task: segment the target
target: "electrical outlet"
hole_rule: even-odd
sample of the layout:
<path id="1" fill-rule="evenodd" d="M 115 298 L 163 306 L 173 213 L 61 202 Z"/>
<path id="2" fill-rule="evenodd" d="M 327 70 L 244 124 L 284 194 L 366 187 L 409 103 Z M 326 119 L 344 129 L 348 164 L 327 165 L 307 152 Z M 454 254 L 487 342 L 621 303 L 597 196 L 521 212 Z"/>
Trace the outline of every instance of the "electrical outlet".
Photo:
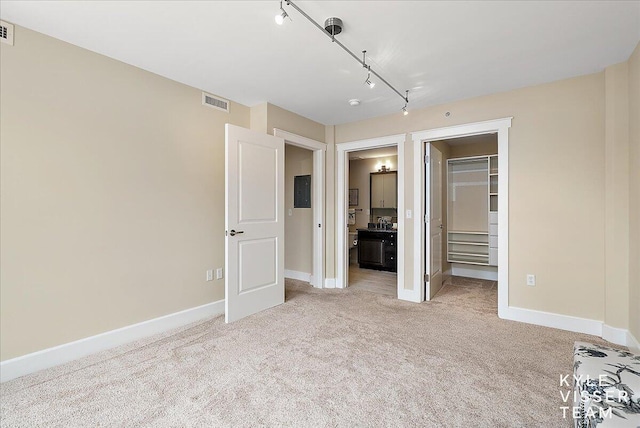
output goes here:
<path id="1" fill-rule="evenodd" d="M 223 268 L 217 268 L 216 271 L 216 279 L 218 279 L 218 280 L 223 278 Z"/>
<path id="2" fill-rule="evenodd" d="M 535 275 L 531 274 L 527 274 L 526 281 L 527 285 L 530 286 L 535 286 L 536 284 L 536 280 Z"/>
<path id="3" fill-rule="evenodd" d="M 213 279 L 213 270 L 211 269 L 206 271 L 206 281 L 212 281 Z"/>

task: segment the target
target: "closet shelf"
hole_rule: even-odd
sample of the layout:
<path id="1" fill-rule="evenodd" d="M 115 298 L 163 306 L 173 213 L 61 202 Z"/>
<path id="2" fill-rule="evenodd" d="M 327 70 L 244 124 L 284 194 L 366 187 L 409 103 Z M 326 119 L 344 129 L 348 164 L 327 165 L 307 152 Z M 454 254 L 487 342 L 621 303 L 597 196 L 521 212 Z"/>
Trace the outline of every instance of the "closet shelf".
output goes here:
<path id="1" fill-rule="evenodd" d="M 498 193 L 499 189 L 498 160 L 498 155 L 482 155 L 463 158 L 453 158 L 447 160 L 448 224 L 453 230 L 448 230 L 447 239 L 447 261 L 454 263 L 463 263 L 482 266 L 497 266 L 497 255 L 495 233 L 492 227 L 497 223 Z"/>
<path id="2" fill-rule="evenodd" d="M 482 242 L 458 241 L 449 241 L 448 240 L 449 244 L 464 245 L 487 246 L 489 246 L 489 243 Z"/>
<path id="3" fill-rule="evenodd" d="M 449 251 L 449 255 L 469 256 L 472 257 L 481 257 L 485 258 L 489 257 L 489 253 L 471 252 L 453 251 Z"/>

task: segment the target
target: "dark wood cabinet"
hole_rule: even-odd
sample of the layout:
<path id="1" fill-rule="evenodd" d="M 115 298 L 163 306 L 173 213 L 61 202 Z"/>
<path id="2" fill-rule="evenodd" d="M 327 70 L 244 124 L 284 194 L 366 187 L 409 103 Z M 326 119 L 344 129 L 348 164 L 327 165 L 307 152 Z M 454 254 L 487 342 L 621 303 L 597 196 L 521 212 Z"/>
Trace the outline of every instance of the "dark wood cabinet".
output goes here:
<path id="1" fill-rule="evenodd" d="M 358 229 L 358 263 L 361 268 L 375 269 L 396 272 L 397 270 L 397 235 L 396 231 L 383 231 Z"/>

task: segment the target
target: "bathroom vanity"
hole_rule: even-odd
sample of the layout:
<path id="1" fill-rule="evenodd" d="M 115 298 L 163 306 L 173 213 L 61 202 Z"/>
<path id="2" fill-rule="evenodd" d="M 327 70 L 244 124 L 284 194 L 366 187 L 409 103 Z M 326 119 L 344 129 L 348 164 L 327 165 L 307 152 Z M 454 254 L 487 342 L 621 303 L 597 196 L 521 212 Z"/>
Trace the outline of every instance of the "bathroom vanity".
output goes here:
<path id="1" fill-rule="evenodd" d="M 395 272 L 397 271 L 397 230 L 371 229 L 358 229 L 358 263 L 360 268 L 374 269 Z"/>

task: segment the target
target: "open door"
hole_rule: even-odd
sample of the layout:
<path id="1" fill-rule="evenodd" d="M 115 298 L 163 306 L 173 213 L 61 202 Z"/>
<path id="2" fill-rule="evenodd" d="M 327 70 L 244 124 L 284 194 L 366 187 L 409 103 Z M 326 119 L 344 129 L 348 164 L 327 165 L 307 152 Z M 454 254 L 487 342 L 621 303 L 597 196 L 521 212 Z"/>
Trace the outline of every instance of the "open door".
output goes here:
<path id="1" fill-rule="evenodd" d="M 226 231 L 225 246 L 225 321 L 231 322 L 280 304 L 284 301 L 284 139 L 260 133 L 226 123 L 225 128 L 225 227 Z"/>
<path id="2" fill-rule="evenodd" d="M 427 155 L 425 165 L 425 218 L 426 222 L 425 233 L 425 300 L 431 300 L 441 288 L 443 279 L 442 270 L 443 260 L 442 256 L 443 228 L 442 189 L 442 153 L 427 142 L 425 151 Z"/>

